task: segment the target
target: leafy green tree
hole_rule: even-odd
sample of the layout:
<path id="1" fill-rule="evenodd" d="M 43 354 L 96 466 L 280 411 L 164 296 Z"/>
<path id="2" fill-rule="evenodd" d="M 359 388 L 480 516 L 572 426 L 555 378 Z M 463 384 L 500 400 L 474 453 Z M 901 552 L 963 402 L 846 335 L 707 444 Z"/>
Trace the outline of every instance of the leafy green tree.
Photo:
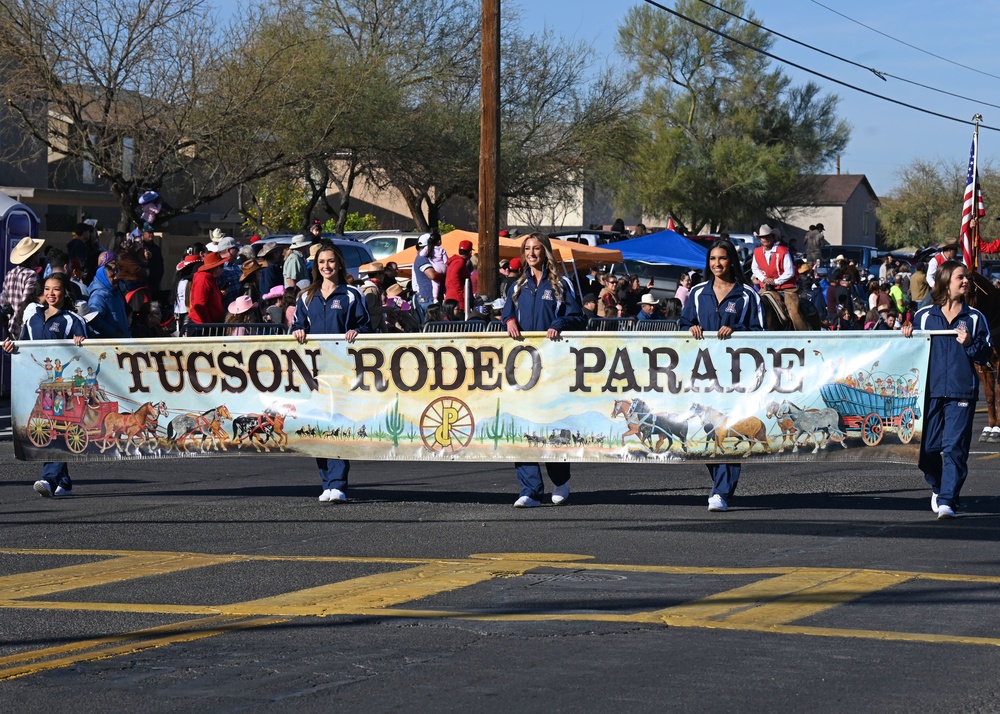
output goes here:
<path id="1" fill-rule="evenodd" d="M 846 145 L 850 128 L 836 116 L 837 97 L 821 95 L 817 85 L 795 86 L 762 55 L 653 7 L 633 6 L 619 28 L 618 49 L 629 62 L 641 93 L 639 139 L 630 162 L 624 165 L 617 189 L 620 196 L 639 203 L 644 213 L 661 218 L 672 215 L 685 230 L 746 229 L 758 225 L 765 217 L 779 215 L 784 207 L 800 204 L 811 189 L 808 176 L 821 172 Z M 773 42 L 764 30 L 745 23 L 696 0 L 678 0 L 677 11 L 755 47 L 767 49 Z M 755 20 L 743 0 L 720 0 L 722 8 Z"/>
<path id="2" fill-rule="evenodd" d="M 966 180 L 967 164 L 958 162 L 934 161 L 917 158 L 898 172 L 898 184 L 885 196 L 881 198 L 877 214 L 879 241 L 887 248 L 920 247 L 957 238 L 960 230 Z M 1000 173 L 989 164 L 979 166 L 980 181 L 987 210 L 991 210 L 991 199 L 1000 198 Z M 982 239 L 993 240 L 996 236 L 995 222 L 986 217 L 981 227 Z"/>

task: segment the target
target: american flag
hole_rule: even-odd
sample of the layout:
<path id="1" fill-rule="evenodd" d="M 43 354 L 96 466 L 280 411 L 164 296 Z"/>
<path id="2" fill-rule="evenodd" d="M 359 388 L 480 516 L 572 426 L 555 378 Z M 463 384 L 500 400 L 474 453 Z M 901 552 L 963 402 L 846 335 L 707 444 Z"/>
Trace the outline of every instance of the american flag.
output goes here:
<path id="1" fill-rule="evenodd" d="M 974 259 L 976 251 L 975 238 L 970 223 L 974 209 L 976 218 L 985 217 L 985 210 L 978 178 L 976 166 L 976 142 L 974 138 L 968 167 L 967 182 L 965 191 L 960 239 L 964 263 L 971 270 L 975 268 Z"/>

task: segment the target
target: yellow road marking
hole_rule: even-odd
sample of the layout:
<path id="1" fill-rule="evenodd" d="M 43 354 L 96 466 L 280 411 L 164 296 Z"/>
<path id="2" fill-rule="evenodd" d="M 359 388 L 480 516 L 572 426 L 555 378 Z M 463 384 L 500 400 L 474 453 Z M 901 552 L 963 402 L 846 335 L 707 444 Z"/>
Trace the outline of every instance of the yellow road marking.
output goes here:
<path id="1" fill-rule="evenodd" d="M 232 618 L 207 618 L 137 631 L 122 635 L 97 638 L 55 647 L 38 650 L 0 658 L 0 667 L 10 664 L 14 666 L 0 668 L 0 681 L 74 665 L 86 661 L 94 661 L 133 653 L 183 642 L 188 642 L 256 627 L 272 625 L 285 621 L 280 618 L 261 618 L 237 620 Z"/>
<path id="2" fill-rule="evenodd" d="M 37 572 L 30 572 L 0 577 L 0 597 L 7 599 L 19 599 L 44 596 L 63 591 L 82 588 L 215 565 L 231 561 L 230 557 L 195 554 L 144 554 L 140 553 L 96 562 L 69 566 Z"/>
<path id="3" fill-rule="evenodd" d="M 518 558 L 507 560 L 481 560 L 475 559 L 429 563 L 416 568 L 364 577 L 267 598 L 220 607 L 225 613 L 248 615 L 318 615 L 353 614 L 360 609 L 375 610 L 467 587 L 499 577 L 521 575 L 530 570 L 548 563 Z"/>
<path id="4" fill-rule="evenodd" d="M 813 627 L 790 624 L 879 591 L 914 580 L 1000 584 L 1000 577 L 875 570 L 779 567 L 771 568 L 731 568 L 603 564 L 590 561 L 589 556 L 539 553 L 479 554 L 459 559 L 385 558 L 330 556 L 224 555 L 136 551 L 0 549 L 0 553 L 31 556 L 62 555 L 107 557 L 101 561 L 0 577 L 0 609 L 64 610 L 194 615 L 202 618 L 136 632 L 93 639 L 0 658 L 0 680 L 240 630 L 271 625 L 298 616 L 371 615 L 382 617 L 492 621 L 565 621 L 663 624 L 667 626 L 837 637 L 1000 646 L 1000 638 Z M 484 612 L 439 610 L 398 607 L 432 596 L 465 588 L 497 578 L 517 577 L 540 567 L 552 569 L 708 576 L 749 575 L 762 578 L 752 583 L 661 610 L 633 613 Z M 41 601 L 29 599 L 66 591 L 235 562 L 253 561 L 400 564 L 415 566 L 404 570 L 376 574 L 254 600 L 220 605 Z"/>

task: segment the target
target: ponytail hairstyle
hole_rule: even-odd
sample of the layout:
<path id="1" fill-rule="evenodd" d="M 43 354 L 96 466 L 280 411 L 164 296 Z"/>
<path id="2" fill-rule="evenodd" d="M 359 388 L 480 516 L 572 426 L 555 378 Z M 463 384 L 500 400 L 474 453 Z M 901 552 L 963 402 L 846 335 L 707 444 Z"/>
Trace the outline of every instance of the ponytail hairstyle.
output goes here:
<path id="1" fill-rule="evenodd" d="M 525 258 L 525 246 L 528 240 L 535 239 L 543 246 L 545 253 L 545 265 L 544 269 L 548 276 L 555 297 L 558 302 L 562 302 L 564 297 L 562 281 L 558 271 L 559 267 L 554 255 L 549 236 L 539 232 L 533 232 L 526 236 L 522 243 L 521 254 L 522 270 L 515 284 L 511 298 L 516 308 L 518 301 L 518 297 L 530 271 Z"/>

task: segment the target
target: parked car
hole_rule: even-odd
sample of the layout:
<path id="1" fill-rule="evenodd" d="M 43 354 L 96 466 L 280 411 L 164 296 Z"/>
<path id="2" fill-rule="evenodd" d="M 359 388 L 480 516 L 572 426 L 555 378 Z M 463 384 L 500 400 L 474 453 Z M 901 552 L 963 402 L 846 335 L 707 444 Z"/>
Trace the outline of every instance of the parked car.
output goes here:
<path id="1" fill-rule="evenodd" d="M 688 272 L 689 268 L 674 265 L 650 263 L 632 260 L 625 260 L 621 263 L 614 263 L 608 273 L 619 278 L 631 274 L 639 275 L 641 285 L 645 287 L 652 278 L 653 284 L 650 292 L 660 301 L 674 297 L 677 289 L 680 276 Z"/>
<path id="2" fill-rule="evenodd" d="M 831 267 L 835 258 L 842 255 L 848 260 L 854 262 L 856 266 L 860 268 L 869 269 L 871 265 L 879 263 L 876 259 L 878 252 L 874 246 L 860 245 L 828 245 L 821 248 L 821 259 L 823 264 Z"/>
<path id="3" fill-rule="evenodd" d="M 737 249 L 737 252 L 744 261 L 752 255 L 754 249 L 761 245 L 759 240 L 754 234 L 740 234 L 730 233 L 729 237 L 731 241 Z M 720 237 L 719 234 L 704 234 L 690 239 L 708 248 Z"/>
<path id="4" fill-rule="evenodd" d="M 332 241 L 341 252 L 344 258 L 348 272 L 355 278 L 359 277 L 359 266 L 372 262 L 376 259 L 366 244 L 329 234 L 323 233 L 323 238 Z M 258 250 L 264 243 L 272 242 L 285 247 L 291 244 L 293 234 L 273 234 L 264 238 L 255 245 Z"/>
<path id="5" fill-rule="evenodd" d="M 630 238 L 628 235 L 612 231 L 594 230 L 568 230 L 548 234 L 550 238 L 554 238 L 571 242 L 587 245 L 593 247 L 598 247 Z"/>
<path id="6" fill-rule="evenodd" d="M 417 244 L 420 233 L 404 233 L 396 231 L 392 232 L 380 232 L 365 238 L 362 242 L 369 247 L 376 260 L 382 260 Z"/>

